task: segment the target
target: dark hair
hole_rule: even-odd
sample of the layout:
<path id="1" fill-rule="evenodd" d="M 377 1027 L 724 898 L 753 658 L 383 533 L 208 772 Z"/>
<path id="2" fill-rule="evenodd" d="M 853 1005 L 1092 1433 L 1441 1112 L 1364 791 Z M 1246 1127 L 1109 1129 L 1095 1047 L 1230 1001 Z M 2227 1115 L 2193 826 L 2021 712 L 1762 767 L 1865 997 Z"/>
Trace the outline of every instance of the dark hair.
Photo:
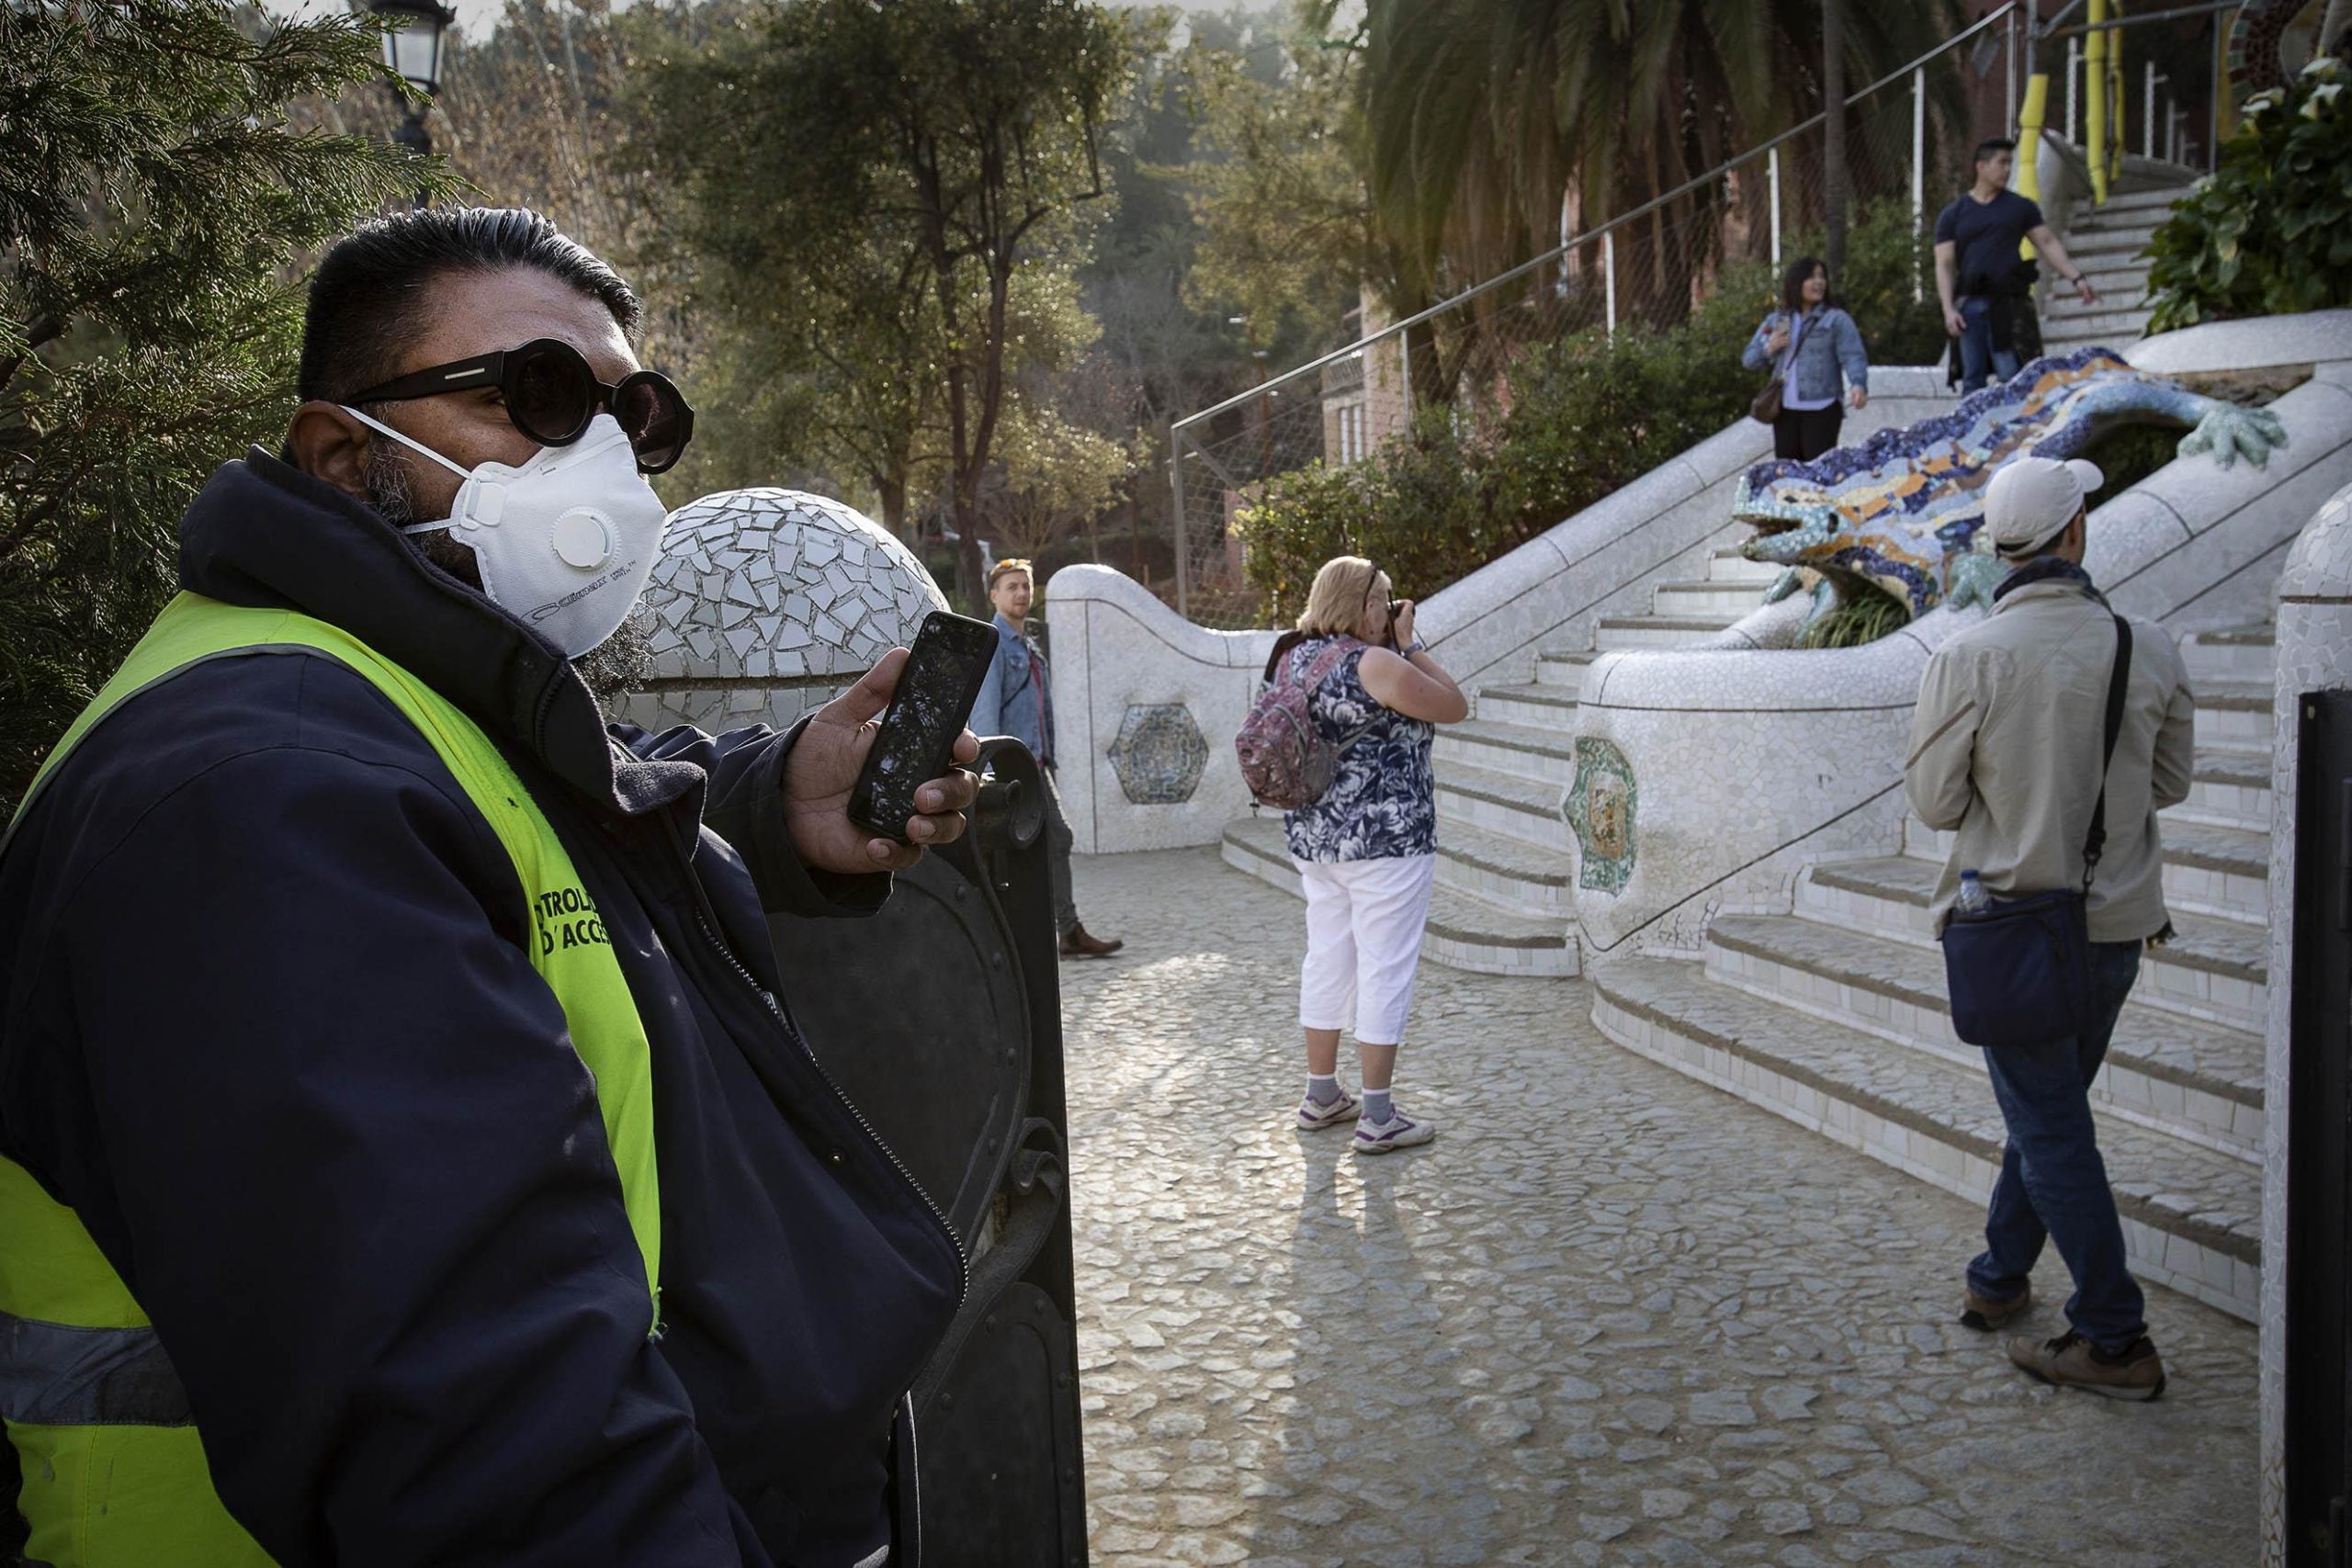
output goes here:
<path id="1" fill-rule="evenodd" d="M 1972 159 L 1972 170 L 1999 152 L 2014 152 L 2018 144 L 2013 139 L 1995 137 L 1981 141 L 1974 149 Z"/>
<path id="2" fill-rule="evenodd" d="M 1826 273 L 1826 263 L 1818 257 L 1802 256 L 1792 261 L 1784 272 L 1781 294 L 1782 309 L 1792 313 L 1800 312 L 1805 308 L 1803 297 L 1803 287 L 1817 269 Z M 1825 290 L 1825 304 L 1828 302 Z"/>
<path id="3" fill-rule="evenodd" d="M 423 305 L 455 275 L 484 275 L 513 267 L 537 268 L 605 306 L 625 334 L 634 334 L 642 312 L 630 288 L 607 264 L 560 231 L 550 220 L 532 210 L 475 208 L 425 208 L 370 220 L 334 243 L 319 264 L 309 291 L 298 384 L 301 400 L 341 400 L 395 374 L 401 348 L 419 328 Z"/>

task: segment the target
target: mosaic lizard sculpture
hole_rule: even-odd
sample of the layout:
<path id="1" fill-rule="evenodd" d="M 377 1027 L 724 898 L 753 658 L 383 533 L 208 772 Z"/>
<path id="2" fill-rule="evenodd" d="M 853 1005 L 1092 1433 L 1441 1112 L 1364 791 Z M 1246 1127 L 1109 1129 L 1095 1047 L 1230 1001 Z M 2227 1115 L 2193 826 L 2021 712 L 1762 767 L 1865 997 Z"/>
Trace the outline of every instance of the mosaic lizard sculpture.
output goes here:
<path id="1" fill-rule="evenodd" d="M 1813 461 L 1776 460 L 1757 464 L 1744 476 L 1733 504 L 1734 517 L 1759 530 L 1740 547 L 1747 558 L 1786 567 L 1766 598 L 1775 604 L 1813 581 L 1808 624 L 1855 597 L 1865 584 L 1885 591 L 1917 617 L 1939 604 L 1985 604 L 2007 569 L 1980 535 L 1983 487 L 1999 463 L 2022 453 L 2064 458 L 2081 454 L 2116 424 L 2139 423 L 2193 427 L 2178 446 L 2181 457 L 2207 451 L 2225 468 L 2243 456 L 2260 468 L 2287 437 L 2276 415 L 2193 393 L 2175 382 L 2136 370 L 2108 349 L 2091 347 L 2030 364 L 2006 383 L 1973 393 L 1948 414 L 1903 428 L 1887 428 Z"/>

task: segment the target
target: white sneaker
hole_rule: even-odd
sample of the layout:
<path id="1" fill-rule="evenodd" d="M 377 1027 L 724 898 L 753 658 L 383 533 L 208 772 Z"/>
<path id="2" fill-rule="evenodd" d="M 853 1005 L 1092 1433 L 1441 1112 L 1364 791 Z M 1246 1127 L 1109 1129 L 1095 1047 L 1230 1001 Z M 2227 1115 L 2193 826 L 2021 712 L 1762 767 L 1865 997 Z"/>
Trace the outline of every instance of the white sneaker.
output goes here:
<path id="1" fill-rule="evenodd" d="M 1326 1104 L 1317 1102 L 1311 1097 L 1304 1098 L 1297 1111 L 1297 1123 L 1302 1130 L 1319 1130 L 1357 1119 L 1361 1105 L 1357 1099 L 1342 1090 L 1335 1100 Z"/>
<path id="2" fill-rule="evenodd" d="M 1435 1137 L 1434 1126 L 1426 1122 L 1411 1120 L 1393 1111 L 1387 1122 L 1378 1123 L 1359 1120 L 1351 1143 L 1354 1153 L 1364 1156 L 1385 1154 L 1394 1150 L 1427 1144 Z"/>

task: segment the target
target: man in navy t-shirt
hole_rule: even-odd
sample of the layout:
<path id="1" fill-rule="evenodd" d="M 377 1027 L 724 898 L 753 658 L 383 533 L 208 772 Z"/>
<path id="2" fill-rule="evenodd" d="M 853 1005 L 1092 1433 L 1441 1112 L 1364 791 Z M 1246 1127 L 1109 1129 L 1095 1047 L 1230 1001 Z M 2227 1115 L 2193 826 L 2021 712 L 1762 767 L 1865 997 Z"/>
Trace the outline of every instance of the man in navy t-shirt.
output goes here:
<path id="1" fill-rule="evenodd" d="M 2008 189 L 2016 143 L 2007 139 L 1990 139 L 1974 149 L 1973 185 L 1943 209 L 1936 224 L 1934 252 L 1938 288 L 1948 333 L 1958 341 L 1963 373 L 1962 393 L 1980 390 L 1994 375 L 2006 379 L 2019 368 L 2015 325 L 2018 311 L 2030 309 L 2031 281 L 2020 255 L 2020 241 L 2030 240 L 2086 306 L 2098 303 L 2098 297 L 2050 230 L 2037 203 Z"/>

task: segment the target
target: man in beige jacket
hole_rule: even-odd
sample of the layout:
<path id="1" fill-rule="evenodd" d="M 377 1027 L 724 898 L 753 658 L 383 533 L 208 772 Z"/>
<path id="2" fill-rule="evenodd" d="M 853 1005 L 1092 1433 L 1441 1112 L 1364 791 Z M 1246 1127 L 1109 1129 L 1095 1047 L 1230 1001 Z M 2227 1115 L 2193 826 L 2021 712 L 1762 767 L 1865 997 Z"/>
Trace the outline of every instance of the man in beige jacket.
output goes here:
<path id="1" fill-rule="evenodd" d="M 2148 942 L 2169 934 L 2156 812 L 2187 797 L 2191 781 L 2193 700 L 2175 639 L 2154 623 L 2135 622 L 2121 729 L 2105 780 L 2107 838 L 2086 899 L 2095 1021 L 2077 1036 L 2041 1047 L 1988 1049 L 1985 1056 L 2008 1136 L 1987 1215 L 1987 1249 L 1968 1267 L 1962 1322 L 1989 1331 L 2020 1314 L 2030 1303 L 2030 1274 L 2046 1239 L 2054 1242 L 2075 1281 L 2067 1332 L 2052 1339 L 2012 1338 L 2010 1358 L 2043 1380 L 2128 1399 L 2154 1399 L 2165 1384 L 2161 1359 L 2145 1332 L 2143 1294 L 2127 1270 L 2120 1220 L 2096 1140 L 2088 1094 Z M 1956 830 L 1955 843 L 1932 903 L 1940 932 L 1967 869 L 1996 897 L 2082 886 L 2085 841 L 2100 789 L 2106 698 L 2119 638 L 2111 614 L 2084 569 L 2086 493 L 2103 481 L 2090 463 L 2021 457 L 2001 467 L 1986 488 L 1985 525 L 1999 554 L 2014 565 L 1984 620 L 1950 638 L 1932 658 L 1924 675 L 1905 783 L 1913 809 L 1930 828 Z"/>

